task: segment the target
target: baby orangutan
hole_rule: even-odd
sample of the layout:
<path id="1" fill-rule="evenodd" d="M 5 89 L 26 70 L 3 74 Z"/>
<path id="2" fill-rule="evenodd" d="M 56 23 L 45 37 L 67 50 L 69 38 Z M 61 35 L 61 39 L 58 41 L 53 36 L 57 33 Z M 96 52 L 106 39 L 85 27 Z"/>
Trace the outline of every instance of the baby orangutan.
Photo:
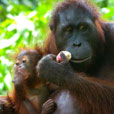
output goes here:
<path id="1" fill-rule="evenodd" d="M 54 109 L 54 105 L 55 105 L 53 100 L 51 99 L 50 99 L 47 101 L 46 101 L 49 96 L 49 90 L 45 83 L 43 81 L 43 83 L 39 80 L 38 75 L 36 72 L 36 66 L 39 60 L 41 59 L 42 55 L 41 53 L 36 50 L 23 50 L 18 56 L 16 60 L 15 69 L 15 76 L 13 81 L 14 85 L 14 92 L 12 96 L 11 94 L 11 101 L 14 103 L 15 109 L 19 114 L 48 114 Z"/>

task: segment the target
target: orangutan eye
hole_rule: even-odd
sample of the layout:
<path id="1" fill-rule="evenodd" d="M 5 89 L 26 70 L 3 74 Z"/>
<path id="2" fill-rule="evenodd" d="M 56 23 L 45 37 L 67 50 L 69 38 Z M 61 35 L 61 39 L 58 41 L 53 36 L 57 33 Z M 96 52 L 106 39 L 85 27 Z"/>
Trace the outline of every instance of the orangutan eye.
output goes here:
<path id="1" fill-rule="evenodd" d="M 73 27 L 69 27 L 71 26 L 68 27 L 64 30 L 69 33 L 71 33 L 73 31 Z"/>
<path id="2" fill-rule="evenodd" d="M 80 25 L 79 28 L 80 31 L 84 32 L 88 30 L 88 26 L 86 25 Z"/>
<path id="3" fill-rule="evenodd" d="M 22 59 L 22 62 L 25 63 L 29 61 L 28 57 L 26 56 L 25 55 Z"/>
<path id="4" fill-rule="evenodd" d="M 17 67 L 19 65 L 19 61 L 16 61 L 15 65 L 16 63 Z"/>
<path id="5" fill-rule="evenodd" d="M 26 60 L 22 60 L 23 63 L 26 63 Z"/>

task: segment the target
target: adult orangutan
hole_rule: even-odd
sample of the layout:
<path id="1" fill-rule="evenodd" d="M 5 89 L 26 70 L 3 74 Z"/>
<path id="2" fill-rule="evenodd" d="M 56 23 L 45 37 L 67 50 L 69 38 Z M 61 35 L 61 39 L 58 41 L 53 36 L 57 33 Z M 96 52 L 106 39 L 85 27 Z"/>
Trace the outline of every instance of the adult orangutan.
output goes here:
<path id="1" fill-rule="evenodd" d="M 57 105 L 57 107 L 54 113 L 55 114 L 110 114 L 114 114 L 114 82 L 113 84 L 114 76 L 114 23 L 109 23 L 105 22 L 101 19 L 99 14 L 93 6 L 87 2 L 83 0 L 67 0 L 61 3 L 56 7 L 54 12 L 52 16 L 50 26 L 51 32 L 46 49 L 51 54 L 47 55 L 40 60 L 37 66 L 38 74 L 39 72 L 39 77 L 43 80 L 48 81 L 57 85 L 62 89 L 55 91 L 51 97 Z M 64 54 L 62 52 L 61 55 L 62 61 L 59 63 L 55 61 L 56 56 L 54 55 L 63 50 L 71 52 L 72 57 L 69 63 Z"/>

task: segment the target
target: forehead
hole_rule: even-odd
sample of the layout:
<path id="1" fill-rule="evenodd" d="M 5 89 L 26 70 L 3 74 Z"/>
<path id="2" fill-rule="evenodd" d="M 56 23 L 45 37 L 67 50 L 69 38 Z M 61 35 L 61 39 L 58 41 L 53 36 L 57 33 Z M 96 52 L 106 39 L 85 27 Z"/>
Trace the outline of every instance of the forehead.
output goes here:
<path id="1" fill-rule="evenodd" d="M 22 51 L 17 57 L 17 59 L 22 59 L 23 57 L 27 57 L 28 53 L 26 51 Z"/>
<path id="2" fill-rule="evenodd" d="M 74 8 L 70 7 L 68 8 L 67 8 L 60 12 L 59 12 L 58 16 L 59 14 L 59 22 L 63 25 L 68 23 L 72 24 L 76 24 L 80 22 L 83 22 L 91 20 L 91 18 L 90 14 L 86 11 L 80 8 Z"/>

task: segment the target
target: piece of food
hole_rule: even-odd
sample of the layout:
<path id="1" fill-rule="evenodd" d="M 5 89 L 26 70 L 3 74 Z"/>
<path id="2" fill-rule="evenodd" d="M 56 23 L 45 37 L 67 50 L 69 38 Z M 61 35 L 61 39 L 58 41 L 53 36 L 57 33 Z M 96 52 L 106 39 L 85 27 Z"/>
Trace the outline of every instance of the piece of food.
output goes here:
<path id="1" fill-rule="evenodd" d="M 64 54 L 68 60 L 68 62 L 71 58 L 71 53 L 67 51 L 62 51 L 57 55 L 56 60 L 57 62 L 61 62 L 62 61 L 62 57 L 60 55 L 61 52 L 64 53 Z"/>

